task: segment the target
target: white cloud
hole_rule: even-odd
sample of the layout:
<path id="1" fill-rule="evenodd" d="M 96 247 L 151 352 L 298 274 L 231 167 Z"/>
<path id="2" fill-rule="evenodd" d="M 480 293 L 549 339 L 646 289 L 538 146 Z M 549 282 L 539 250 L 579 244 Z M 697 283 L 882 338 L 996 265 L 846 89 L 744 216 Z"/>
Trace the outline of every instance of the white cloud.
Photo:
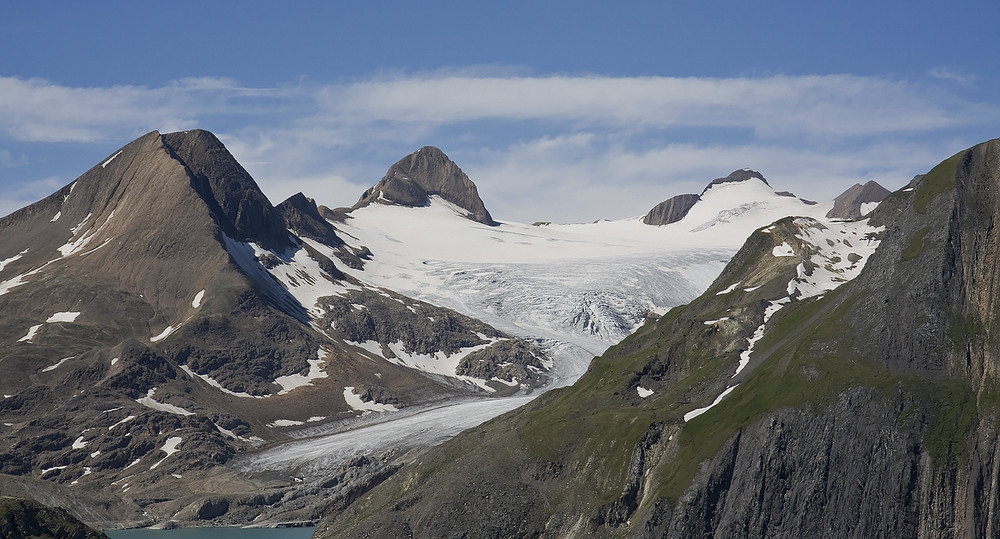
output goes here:
<path id="1" fill-rule="evenodd" d="M 675 193 L 700 191 L 707 181 L 741 167 L 757 168 L 776 186 L 810 198 L 829 199 L 854 182 L 875 178 L 893 188 L 961 148 L 979 141 L 974 133 L 988 131 L 1000 118 L 997 105 L 968 101 L 947 88 L 882 77 L 838 75 L 708 78 L 497 75 L 470 70 L 389 76 L 329 85 L 298 82 L 271 88 L 247 88 L 228 78 L 182 79 L 160 87 L 124 86 L 79 89 L 44 80 L 0 76 L 0 162 L 16 163 L 21 178 L 48 178 L 56 173 L 33 169 L 34 163 L 58 158 L 59 147 L 48 142 L 89 143 L 98 157 L 111 154 L 115 144 L 154 129 L 165 131 L 202 127 L 215 131 L 276 203 L 299 190 L 329 206 L 350 205 L 398 159 L 424 145 L 436 145 L 450 155 L 477 184 L 496 219 L 571 221 L 639 215 Z M 0 210 L 19 206 L 47 184 L 27 187 L 0 176 Z M 941 68 L 932 77 L 954 80 L 962 73 Z M 62 174 L 80 174 L 98 161 L 93 162 Z M 66 175 L 56 187 L 73 179 Z"/>

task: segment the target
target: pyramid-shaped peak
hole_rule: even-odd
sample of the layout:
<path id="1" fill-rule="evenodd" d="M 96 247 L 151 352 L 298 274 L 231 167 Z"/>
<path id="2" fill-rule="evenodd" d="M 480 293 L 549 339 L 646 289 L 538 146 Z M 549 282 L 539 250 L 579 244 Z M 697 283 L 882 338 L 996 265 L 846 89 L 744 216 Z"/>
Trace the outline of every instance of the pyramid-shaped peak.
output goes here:
<path id="1" fill-rule="evenodd" d="M 381 181 L 365 192 L 353 208 L 357 209 L 373 203 L 391 204 L 412 207 L 422 207 L 430 204 L 430 196 L 438 196 L 466 210 L 470 219 L 492 226 L 497 224 L 493 219 L 479 196 L 477 187 L 459 167 L 441 150 L 432 146 L 425 146 L 401 159 L 391 166 Z"/>

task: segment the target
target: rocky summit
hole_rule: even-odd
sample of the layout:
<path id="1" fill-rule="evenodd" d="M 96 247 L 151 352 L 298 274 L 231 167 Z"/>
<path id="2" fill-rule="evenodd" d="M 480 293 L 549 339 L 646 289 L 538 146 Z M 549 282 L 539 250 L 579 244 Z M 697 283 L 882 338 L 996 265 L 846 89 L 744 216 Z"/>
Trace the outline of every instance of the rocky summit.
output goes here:
<path id="1" fill-rule="evenodd" d="M 438 148 L 426 146 L 405 157 L 390 167 L 385 176 L 374 186 L 366 191 L 355 205 L 355 209 L 374 203 L 398 204 L 403 206 L 420 207 L 428 205 L 430 201 L 429 197 L 435 195 L 464 209 L 472 220 L 491 226 L 497 225 L 486 208 L 478 193 L 478 189 L 465 173 Z"/>
<path id="2" fill-rule="evenodd" d="M 892 193 L 873 180 L 862 185 L 856 184 L 849 188 L 835 199 L 833 208 L 827 213 L 827 217 L 831 218 L 855 220 L 863 218 L 867 214 L 884 199 Z"/>

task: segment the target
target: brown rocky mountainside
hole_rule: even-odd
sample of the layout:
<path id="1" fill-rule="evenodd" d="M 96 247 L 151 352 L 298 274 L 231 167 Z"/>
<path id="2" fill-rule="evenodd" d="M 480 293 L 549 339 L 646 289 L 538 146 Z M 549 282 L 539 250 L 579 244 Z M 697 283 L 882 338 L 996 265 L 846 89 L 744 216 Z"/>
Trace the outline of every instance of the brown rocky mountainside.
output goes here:
<path id="1" fill-rule="evenodd" d="M 289 440 L 296 429 L 359 417 L 363 413 L 348 401 L 351 387 L 362 403 L 408 407 L 463 396 L 484 396 L 484 390 L 458 377 L 480 377 L 508 394 L 523 387 L 500 382 L 519 378 L 527 386 L 547 382 L 536 349 L 479 321 L 363 283 L 346 275 L 342 268 L 361 268 L 370 254 L 363 246 L 348 246 L 310 198 L 297 194 L 275 208 L 215 135 L 199 130 L 166 134 L 152 132 L 133 141 L 49 197 L 0 219 L 0 485 L 29 485 L 28 494 L 59 486 L 57 498 L 87 500 L 73 511 L 91 521 L 148 524 L 180 513 L 194 519 L 222 517 L 230 500 L 242 500 L 253 508 L 271 504 L 252 497 L 261 490 L 295 488 L 291 478 L 248 477 L 232 466 L 240 456 Z M 359 345 L 373 345 L 436 357 L 475 347 L 451 379 L 372 356 Z"/>
<path id="2" fill-rule="evenodd" d="M 862 211 L 863 205 L 881 202 L 885 198 L 890 195 L 889 191 L 872 179 L 863 185 L 855 184 L 835 199 L 834 206 L 826 215 L 830 218 L 852 220 L 860 219 L 864 216 Z"/>
<path id="3" fill-rule="evenodd" d="M 365 192 L 353 208 L 358 208 L 373 203 L 384 203 L 415 207 L 422 207 L 430 203 L 430 196 L 436 195 L 466 210 L 470 219 L 491 226 L 497 225 L 486 208 L 478 193 L 478 189 L 465 173 L 438 148 L 426 146 L 405 157 L 390 167 L 385 176 L 374 186 Z"/>
<path id="4" fill-rule="evenodd" d="M 857 277 L 822 297 L 790 301 L 767 322 L 735 387 L 732 370 L 768 306 L 788 293 L 789 280 L 820 269 L 806 259 L 798 220 L 787 219 L 754 233 L 704 296 L 649 323 L 594 362 L 576 385 L 546 394 L 523 408 L 469 431 L 420 458 L 343 511 L 332 511 L 319 537 L 425 536 L 720 537 L 993 537 L 1000 535 L 1000 439 L 999 316 L 995 261 L 1000 255 L 992 224 L 1000 217 L 1000 138 L 957 153 L 882 202 L 870 217 L 882 241 Z M 717 403 L 696 418 L 689 412 Z M 774 254 L 787 244 L 793 256 Z M 725 387 L 733 387 L 724 399 L 716 398 Z"/>

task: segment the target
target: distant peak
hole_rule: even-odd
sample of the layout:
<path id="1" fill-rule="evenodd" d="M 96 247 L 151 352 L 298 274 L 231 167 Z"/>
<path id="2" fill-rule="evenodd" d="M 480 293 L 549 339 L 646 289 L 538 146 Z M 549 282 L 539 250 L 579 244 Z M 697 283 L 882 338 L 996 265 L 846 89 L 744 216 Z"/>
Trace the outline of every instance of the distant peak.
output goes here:
<path id="1" fill-rule="evenodd" d="M 891 193 L 872 179 L 863 185 L 856 183 L 845 191 L 835 198 L 833 208 L 825 215 L 829 218 L 835 219 L 856 220 L 861 219 L 866 212 L 862 211 L 863 205 L 879 203 Z"/>
<path id="2" fill-rule="evenodd" d="M 727 176 L 722 178 L 718 178 L 709 183 L 703 191 L 702 194 L 703 195 L 714 186 L 720 184 L 729 183 L 744 182 L 753 179 L 758 179 L 766 185 L 770 186 L 770 185 L 761 173 L 758 172 L 749 168 L 742 168 L 731 173 Z"/>
<path id="3" fill-rule="evenodd" d="M 412 207 L 427 206 L 430 202 L 430 196 L 437 195 L 469 212 L 468 217 L 478 222 L 492 226 L 497 224 L 490 215 L 478 193 L 477 187 L 459 167 L 441 150 L 432 146 L 425 146 L 403 158 L 391 166 L 384 177 L 374 186 L 366 191 L 354 206 L 355 209 L 374 203 L 391 204 Z"/>

